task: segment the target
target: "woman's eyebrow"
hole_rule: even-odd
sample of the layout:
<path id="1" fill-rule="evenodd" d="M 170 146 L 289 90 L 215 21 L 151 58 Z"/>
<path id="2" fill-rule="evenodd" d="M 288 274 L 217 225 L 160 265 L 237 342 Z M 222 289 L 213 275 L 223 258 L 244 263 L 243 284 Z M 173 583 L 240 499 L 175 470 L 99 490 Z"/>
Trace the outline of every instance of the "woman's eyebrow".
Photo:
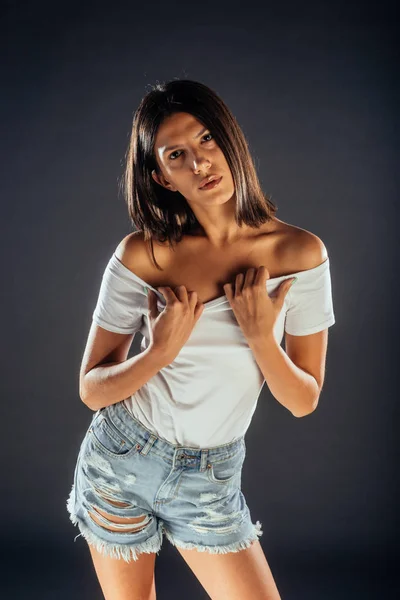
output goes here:
<path id="1" fill-rule="evenodd" d="M 205 127 L 198 133 L 192 138 L 195 139 L 196 139 L 204 133 L 209 128 Z M 167 151 L 175 149 L 179 147 L 179 145 L 172 145 L 174 146 L 169 146 L 164 149 L 163 152 L 164 153 Z"/>

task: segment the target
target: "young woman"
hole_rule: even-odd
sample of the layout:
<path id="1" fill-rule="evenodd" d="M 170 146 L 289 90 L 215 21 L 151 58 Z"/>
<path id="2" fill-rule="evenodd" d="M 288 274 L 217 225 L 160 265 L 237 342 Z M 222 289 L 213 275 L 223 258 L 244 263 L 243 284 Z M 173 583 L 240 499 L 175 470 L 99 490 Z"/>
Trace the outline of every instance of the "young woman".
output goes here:
<path id="1" fill-rule="evenodd" d="M 164 535 L 175 545 L 212 600 L 278 600 L 280 596 L 258 538 L 262 534 L 260 521 L 253 523 L 240 483 L 246 448 L 244 439 L 265 381 L 274 397 L 297 418 L 315 411 L 323 387 L 328 329 L 334 323 L 329 262 L 325 245 L 316 235 L 275 218 L 277 206 L 262 192 L 244 135 L 232 113 L 215 92 L 203 84 L 188 80 L 174 80 L 152 87 L 135 112 L 123 183 L 130 217 L 135 229 L 120 242 L 106 265 L 81 366 L 80 398 L 95 414 L 81 444 L 67 506 L 70 517 L 88 543 L 94 566 L 106 600 L 156 599 L 154 566 Z M 141 353 L 127 359 L 135 332 L 142 333 Z M 285 352 L 280 346 L 285 334 Z"/>

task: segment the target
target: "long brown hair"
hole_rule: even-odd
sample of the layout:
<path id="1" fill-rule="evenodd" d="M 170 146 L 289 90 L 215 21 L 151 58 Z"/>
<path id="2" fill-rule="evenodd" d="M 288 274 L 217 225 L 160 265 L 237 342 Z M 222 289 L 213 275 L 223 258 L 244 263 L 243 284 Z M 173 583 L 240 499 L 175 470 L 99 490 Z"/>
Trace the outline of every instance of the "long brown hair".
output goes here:
<path id="1" fill-rule="evenodd" d="M 154 151 L 154 144 L 158 128 L 165 118 L 177 112 L 191 113 L 198 121 L 210 130 L 216 142 L 221 149 L 231 170 L 236 194 L 235 220 L 240 227 L 244 223 L 248 226 L 257 228 L 277 213 L 277 206 L 262 190 L 245 137 L 235 117 L 220 97 L 211 89 L 202 83 L 186 79 L 174 79 L 167 82 L 155 84 L 143 98 L 134 114 L 130 140 L 126 154 L 126 164 L 121 183 L 131 222 L 136 230 L 143 231 L 145 240 L 150 241 L 153 259 L 157 267 L 162 270 L 156 262 L 152 242 L 153 238 L 161 242 L 168 240 L 170 247 L 181 240 L 184 235 L 189 235 L 198 230 L 200 224 L 184 196 L 177 191 L 173 192 L 157 184 L 151 175 L 152 169 L 160 174 Z"/>

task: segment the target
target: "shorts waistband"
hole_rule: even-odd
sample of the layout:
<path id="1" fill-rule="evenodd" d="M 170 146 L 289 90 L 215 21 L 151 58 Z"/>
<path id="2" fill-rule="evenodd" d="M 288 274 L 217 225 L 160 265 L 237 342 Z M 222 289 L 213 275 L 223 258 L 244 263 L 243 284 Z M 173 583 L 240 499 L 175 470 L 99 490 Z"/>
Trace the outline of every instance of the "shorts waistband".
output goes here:
<path id="1" fill-rule="evenodd" d="M 207 459 L 217 461 L 225 459 L 237 454 L 241 449 L 245 450 L 245 440 L 243 436 L 229 443 L 217 446 L 203 448 L 184 446 L 173 444 L 152 432 L 130 413 L 122 401 L 97 410 L 92 419 L 92 423 L 98 416 L 103 415 L 124 435 L 133 443 L 138 444 L 139 451 L 143 454 L 146 454 L 153 448 L 167 460 L 173 463 L 177 460 L 191 462 L 198 462 L 205 463 Z"/>

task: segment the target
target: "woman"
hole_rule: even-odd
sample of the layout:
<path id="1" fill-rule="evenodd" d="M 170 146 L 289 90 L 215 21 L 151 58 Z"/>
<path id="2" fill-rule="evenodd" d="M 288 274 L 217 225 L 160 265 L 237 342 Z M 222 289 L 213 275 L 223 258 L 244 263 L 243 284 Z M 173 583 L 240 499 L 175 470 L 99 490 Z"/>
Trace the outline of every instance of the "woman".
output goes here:
<path id="1" fill-rule="evenodd" d="M 80 398 L 95 413 L 80 448 L 71 492 L 67 504 L 71 519 L 87 541 L 100 584 L 107 600 L 155 599 L 154 562 L 164 535 L 174 544 L 212 599 L 280 599 L 279 593 L 258 538 L 262 534 L 260 521 L 253 524 L 241 487 L 241 474 L 246 451 L 244 438 L 265 380 L 273 396 L 297 418 L 316 409 L 324 378 L 328 327 L 334 324 L 328 252 L 318 236 L 275 218 L 277 207 L 262 192 L 243 132 L 225 103 L 208 86 L 189 80 L 175 80 L 155 86 L 142 100 L 134 116 L 123 184 L 130 217 L 136 230 L 122 240 L 106 265 L 81 367 Z M 143 335 L 140 353 L 128 359 L 129 348 L 137 330 Z M 285 333 L 285 352 L 280 345 Z"/>

